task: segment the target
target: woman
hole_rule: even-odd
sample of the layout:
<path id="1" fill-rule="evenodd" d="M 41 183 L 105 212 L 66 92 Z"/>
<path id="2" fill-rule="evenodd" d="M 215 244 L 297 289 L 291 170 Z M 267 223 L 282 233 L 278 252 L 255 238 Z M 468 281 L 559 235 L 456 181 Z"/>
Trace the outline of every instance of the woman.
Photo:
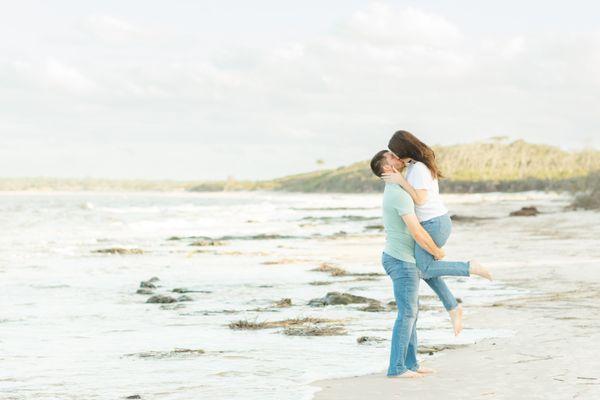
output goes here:
<path id="1" fill-rule="evenodd" d="M 392 173 L 384 174 L 383 178 L 386 182 L 399 184 L 412 198 L 415 204 L 415 212 L 422 226 L 429 234 L 438 247 L 442 247 L 446 242 L 451 232 L 452 223 L 447 210 L 439 194 L 438 179 L 443 177 L 441 172 L 436 162 L 434 151 L 410 133 L 406 131 L 398 131 L 391 138 L 388 145 L 389 150 L 404 162 L 406 171 L 406 177 L 396 170 Z M 437 295 L 450 315 L 455 335 L 459 334 L 462 329 L 462 307 L 448 288 L 441 276 L 448 275 L 448 270 L 454 268 L 470 275 L 478 275 L 491 280 L 491 273 L 474 259 L 468 262 L 456 262 L 438 261 L 429 253 L 417 244 L 415 248 L 415 256 L 417 267 L 420 271 L 422 277 Z"/>

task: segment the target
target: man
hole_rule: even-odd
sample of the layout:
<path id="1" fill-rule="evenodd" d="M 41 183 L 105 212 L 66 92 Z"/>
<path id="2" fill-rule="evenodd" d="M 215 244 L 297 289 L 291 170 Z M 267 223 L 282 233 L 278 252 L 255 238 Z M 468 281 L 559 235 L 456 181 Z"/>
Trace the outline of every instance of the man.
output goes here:
<path id="1" fill-rule="evenodd" d="M 437 259 L 443 258 L 445 254 L 435 243 L 419 222 L 415 214 L 413 200 L 402 188 L 394 184 L 386 184 L 383 197 L 383 222 L 386 234 L 386 245 L 382 257 L 382 263 L 386 272 L 391 278 L 398 311 L 393 330 L 391 347 L 390 362 L 387 374 L 389 377 L 418 378 L 435 371 L 419 366 L 417 359 L 417 340 L 416 325 L 418 314 L 418 293 L 420 276 L 415 263 L 414 251 L 415 241 Z M 380 177 L 384 173 L 393 172 L 394 168 L 401 170 L 403 166 L 401 160 L 386 149 L 377 153 L 371 161 L 371 168 L 374 174 Z"/>

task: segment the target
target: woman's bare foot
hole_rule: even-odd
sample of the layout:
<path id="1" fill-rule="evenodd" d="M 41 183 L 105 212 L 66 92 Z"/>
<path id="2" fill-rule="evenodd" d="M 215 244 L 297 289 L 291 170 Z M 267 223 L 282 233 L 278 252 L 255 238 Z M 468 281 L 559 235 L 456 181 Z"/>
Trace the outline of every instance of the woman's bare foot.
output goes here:
<path id="1" fill-rule="evenodd" d="M 423 375 L 417 372 L 411 370 L 407 370 L 407 371 L 399 375 L 390 376 L 390 378 L 421 378 L 424 376 Z"/>
<path id="2" fill-rule="evenodd" d="M 472 260 L 468 263 L 470 264 L 469 269 L 469 273 L 473 275 L 477 275 L 491 281 L 492 280 L 492 276 L 489 270 L 482 265 L 478 261 L 474 260 Z"/>
<path id="3" fill-rule="evenodd" d="M 463 328 L 462 319 L 463 314 L 462 305 L 458 304 L 459 305 L 455 308 L 449 311 L 449 313 L 454 331 L 456 337 L 459 335 Z"/>
<path id="4" fill-rule="evenodd" d="M 432 374 L 436 372 L 435 370 L 430 368 L 424 367 L 421 366 L 417 371 L 418 373 L 423 375 Z"/>

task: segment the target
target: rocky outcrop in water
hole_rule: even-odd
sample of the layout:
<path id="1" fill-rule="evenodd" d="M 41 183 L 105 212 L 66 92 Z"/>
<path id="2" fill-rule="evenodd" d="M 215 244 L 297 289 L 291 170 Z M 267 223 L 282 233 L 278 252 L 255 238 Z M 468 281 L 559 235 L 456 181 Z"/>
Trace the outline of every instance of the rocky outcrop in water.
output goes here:
<path id="1" fill-rule="evenodd" d="M 519 210 L 511 212 L 508 216 L 536 216 L 540 213 L 538 209 L 537 208 L 533 206 L 528 206 L 530 207 L 523 207 Z"/>
<path id="2" fill-rule="evenodd" d="M 315 307 L 330 305 L 346 305 L 350 304 L 371 303 L 379 303 L 378 300 L 346 293 L 334 292 L 328 292 L 324 297 L 320 298 L 316 298 L 309 301 L 308 305 Z"/>
<path id="3" fill-rule="evenodd" d="M 282 333 L 289 336 L 337 336 L 346 335 L 347 333 L 344 327 L 340 326 L 329 326 L 307 325 L 309 326 L 289 327 L 284 329 Z"/>
<path id="4" fill-rule="evenodd" d="M 450 216 L 450 217 L 453 222 L 461 222 L 470 223 L 493 219 L 495 218 L 488 217 L 468 216 L 454 214 Z"/>
<path id="5" fill-rule="evenodd" d="M 446 350 L 450 350 L 462 348 L 468 346 L 468 344 L 442 344 L 444 345 L 423 346 L 419 346 L 418 351 L 419 354 L 425 354 L 432 355 L 435 353 L 440 352 Z"/>
<path id="6" fill-rule="evenodd" d="M 151 279 L 145 281 L 141 281 L 140 284 L 140 288 L 147 288 L 152 289 L 157 288 L 157 285 L 156 284 L 159 280 L 160 279 L 156 277 L 152 277 Z"/>
<path id="7" fill-rule="evenodd" d="M 188 293 L 212 293 L 211 291 L 205 290 L 192 290 L 185 288 L 175 288 L 171 290 L 172 291 L 170 292 L 183 294 Z"/>
<path id="8" fill-rule="evenodd" d="M 132 357 L 149 358 L 155 358 L 159 359 L 168 358 L 188 358 L 198 356 L 205 354 L 205 351 L 201 349 L 193 349 L 177 348 L 171 351 L 150 351 L 138 353 L 127 354 L 126 356 Z"/>
<path id="9" fill-rule="evenodd" d="M 100 249 L 92 251 L 93 253 L 108 254 L 130 255 L 131 254 L 143 254 L 144 252 L 143 250 L 136 248 L 125 248 L 116 247 L 112 248 Z"/>
<path id="10" fill-rule="evenodd" d="M 328 263 L 322 263 L 320 266 L 313 269 L 310 271 L 323 272 L 328 273 L 332 276 L 344 276 L 348 273 L 343 269 L 341 268 Z"/>
<path id="11" fill-rule="evenodd" d="M 149 279 L 144 281 L 140 281 L 139 289 L 135 292 L 138 294 L 147 295 L 154 294 L 153 288 L 154 289 L 158 288 L 156 283 L 161 280 L 157 277 L 153 277 Z"/>
<path id="12" fill-rule="evenodd" d="M 147 300 L 146 303 L 159 304 L 170 303 L 174 303 L 178 301 L 176 298 L 166 295 L 154 295 Z"/>
<path id="13" fill-rule="evenodd" d="M 335 323 L 340 321 L 311 317 L 305 317 L 303 318 L 297 318 L 275 321 L 256 321 L 242 320 L 234 321 L 228 324 L 229 328 L 235 330 L 255 330 L 262 329 L 294 327 L 309 324 L 316 325 L 314 324 Z"/>
<path id="14" fill-rule="evenodd" d="M 380 343 L 386 340 L 386 339 L 378 337 L 370 336 L 361 336 L 357 338 L 357 343 L 360 344 L 373 344 Z"/>
<path id="15" fill-rule="evenodd" d="M 190 243 L 190 246 L 200 246 L 205 247 L 210 246 L 208 247 L 217 246 L 222 246 L 226 244 L 226 242 L 217 240 L 200 240 Z"/>
<path id="16" fill-rule="evenodd" d="M 374 302 L 370 302 L 367 306 L 359 308 L 360 311 L 371 312 L 381 312 L 386 311 L 386 309 L 380 302 L 376 301 Z"/>
<path id="17" fill-rule="evenodd" d="M 289 298 L 282 298 L 282 299 L 276 302 L 275 302 L 274 306 L 277 307 L 282 308 L 291 307 L 292 305 L 292 300 Z"/>

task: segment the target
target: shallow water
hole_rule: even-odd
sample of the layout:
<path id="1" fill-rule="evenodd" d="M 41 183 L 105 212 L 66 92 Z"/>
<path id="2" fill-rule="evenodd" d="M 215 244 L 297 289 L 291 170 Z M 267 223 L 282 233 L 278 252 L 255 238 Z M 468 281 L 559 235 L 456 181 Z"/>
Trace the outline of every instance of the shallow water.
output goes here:
<path id="1" fill-rule="evenodd" d="M 308 399 L 313 391 L 309 383 L 318 379 L 380 371 L 386 367 L 389 341 L 373 345 L 357 345 L 356 338 L 363 335 L 389 338 L 394 312 L 362 312 L 354 306 L 307 307 L 307 302 L 330 291 L 342 291 L 386 301 L 393 300 L 388 278 L 384 276 L 371 281 L 357 281 L 352 277 L 334 277 L 310 270 L 323 262 L 333 262 L 351 272 L 383 272 L 378 257 L 383 241 L 381 233 L 366 226 L 380 224 L 380 195 L 336 195 L 268 193 L 55 193 L 51 194 L 0 193 L 0 303 L 0 397 L 11 399 L 114 399 L 139 393 L 144 399 L 235 398 L 258 399 Z M 454 259 L 477 257 L 491 266 L 518 265 L 531 269 L 541 263 L 565 266 L 576 256 L 580 262 L 592 262 L 600 256 L 594 246 L 600 220 L 598 213 L 563 211 L 569 197 L 543 193 L 493 194 L 479 195 L 445 195 L 451 213 L 491 218 L 473 223 L 456 223 L 446 252 Z M 466 329 L 458 339 L 452 336 L 445 313 L 427 287 L 421 285 L 422 304 L 428 307 L 419 315 L 419 338 L 422 344 L 468 344 L 485 337 L 506 336 L 512 333 L 476 327 Z M 302 337 L 282 335 L 280 329 L 235 332 L 226 325 L 240 319 L 267 321 L 306 316 L 341 320 L 349 334 L 330 337 Z M 449 279 L 452 290 L 470 306 L 490 302 L 523 293 L 523 289 L 478 280 Z M 144 303 L 149 296 L 135 294 L 140 281 L 154 276 L 160 277 L 158 293 L 168 293 L 172 288 L 183 287 L 206 292 L 188 293 L 195 301 L 166 306 Z M 532 218 L 507 218 L 508 212 L 533 203 L 545 214 Z M 97 254 L 92 251 L 113 247 L 140 248 L 143 255 Z M 226 240 L 224 246 L 206 247 L 190 246 L 193 236 Z M 347 242 L 361 243 L 363 257 L 339 253 Z M 292 308 L 271 308 L 273 301 L 291 297 Z M 169 353 L 177 348 L 204 349 L 204 354 Z M 333 281 L 329 286 L 312 286 L 310 281 Z"/>

